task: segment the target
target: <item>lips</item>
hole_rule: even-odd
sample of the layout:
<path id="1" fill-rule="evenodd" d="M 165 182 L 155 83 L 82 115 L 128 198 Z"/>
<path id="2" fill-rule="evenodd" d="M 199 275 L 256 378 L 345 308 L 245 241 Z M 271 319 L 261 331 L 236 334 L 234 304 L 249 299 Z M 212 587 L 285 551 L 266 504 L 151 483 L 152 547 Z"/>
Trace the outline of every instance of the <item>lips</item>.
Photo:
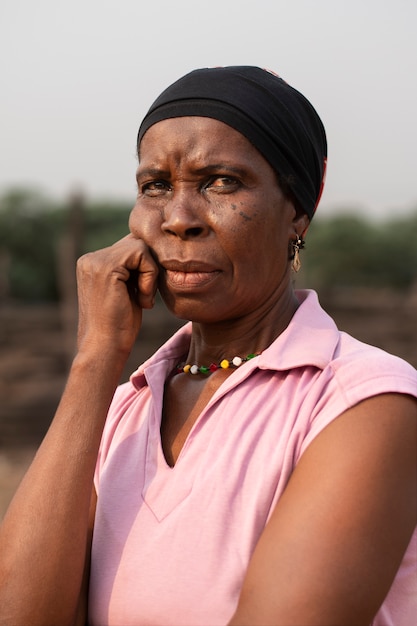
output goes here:
<path id="1" fill-rule="evenodd" d="M 176 261 L 172 260 L 161 263 L 168 284 L 176 288 L 187 289 L 205 286 L 214 280 L 222 272 L 212 265 L 202 262 L 194 261 Z"/>

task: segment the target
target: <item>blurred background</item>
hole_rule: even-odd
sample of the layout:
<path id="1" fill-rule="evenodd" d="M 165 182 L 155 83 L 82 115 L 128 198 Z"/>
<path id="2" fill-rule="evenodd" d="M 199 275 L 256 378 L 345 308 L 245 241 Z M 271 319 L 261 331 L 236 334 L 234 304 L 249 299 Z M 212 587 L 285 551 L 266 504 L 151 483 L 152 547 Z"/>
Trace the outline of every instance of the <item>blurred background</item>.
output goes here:
<path id="1" fill-rule="evenodd" d="M 417 191 L 415 147 L 417 143 L 417 101 L 415 28 L 417 5 L 413 0 L 259 0 L 212 0 L 206 4 L 193 0 L 159 0 L 158 4 L 129 0 L 36 0 L 1 0 L 0 11 L 0 518 L 49 424 L 62 391 L 74 347 L 76 320 L 74 261 L 83 252 L 108 245 L 127 233 L 127 218 L 135 199 L 136 135 L 140 121 L 156 95 L 171 82 L 196 67 L 245 64 L 271 68 L 310 99 L 322 118 L 328 134 L 329 158 L 327 181 L 321 205 L 310 229 L 297 285 L 317 289 L 322 303 L 342 329 L 417 364 Z M 179 326 L 158 301 L 155 310 L 145 317 L 144 329 L 123 375 L 123 380 Z"/>

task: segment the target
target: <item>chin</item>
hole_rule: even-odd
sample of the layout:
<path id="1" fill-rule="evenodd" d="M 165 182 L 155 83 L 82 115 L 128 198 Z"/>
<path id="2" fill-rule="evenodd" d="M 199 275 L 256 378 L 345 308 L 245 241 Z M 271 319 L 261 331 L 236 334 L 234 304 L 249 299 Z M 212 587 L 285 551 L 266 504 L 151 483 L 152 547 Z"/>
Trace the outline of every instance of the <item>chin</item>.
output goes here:
<path id="1" fill-rule="evenodd" d="M 190 321 L 197 323 L 207 323 L 205 324 L 215 323 L 221 321 L 219 314 L 219 305 L 200 298 L 184 297 L 174 297 L 169 292 L 168 294 L 161 291 L 161 296 L 165 304 L 165 305 L 172 315 L 181 320 Z"/>

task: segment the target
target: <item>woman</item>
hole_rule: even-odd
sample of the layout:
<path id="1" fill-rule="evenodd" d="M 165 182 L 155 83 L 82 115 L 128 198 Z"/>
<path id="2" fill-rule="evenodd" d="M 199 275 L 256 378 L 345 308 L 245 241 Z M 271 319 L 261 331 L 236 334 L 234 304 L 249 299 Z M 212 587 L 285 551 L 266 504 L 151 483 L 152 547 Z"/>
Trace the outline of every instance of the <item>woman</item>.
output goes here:
<path id="1" fill-rule="evenodd" d="M 112 247 L 83 257 L 78 266 L 80 317 L 78 349 L 58 411 L 34 461 L 12 503 L 1 532 L 1 624 L 83 624 L 96 624 L 306 625 L 365 624 L 407 626 L 413 623 L 417 604 L 411 588 L 415 582 L 415 455 L 417 375 L 410 365 L 339 332 L 311 292 L 293 291 L 292 267 L 299 265 L 299 252 L 321 194 L 326 158 L 326 141 L 321 121 L 307 100 L 274 74 L 254 67 L 200 69 L 175 82 L 155 102 L 142 123 L 138 138 L 138 197 L 130 219 L 130 234 Z M 157 288 L 169 309 L 179 318 L 190 321 L 120 388 L 117 383 L 141 324 L 142 308 L 152 308 Z"/>

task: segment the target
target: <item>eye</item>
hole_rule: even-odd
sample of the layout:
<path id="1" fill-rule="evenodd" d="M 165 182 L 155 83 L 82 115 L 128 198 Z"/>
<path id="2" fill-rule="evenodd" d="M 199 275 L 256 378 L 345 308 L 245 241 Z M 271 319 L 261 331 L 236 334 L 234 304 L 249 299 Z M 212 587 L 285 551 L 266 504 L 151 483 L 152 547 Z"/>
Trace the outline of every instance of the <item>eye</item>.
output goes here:
<path id="1" fill-rule="evenodd" d="M 153 197 L 161 195 L 165 193 L 171 189 L 171 187 L 169 183 L 163 180 L 153 180 L 144 183 L 140 185 L 140 192 L 144 195 L 148 196 Z"/>
<path id="2" fill-rule="evenodd" d="M 238 179 L 234 177 L 225 175 L 215 175 L 217 176 L 212 176 L 204 188 L 207 190 L 212 190 L 219 193 L 231 193 L 237 189 L 241 185 Z"/>

